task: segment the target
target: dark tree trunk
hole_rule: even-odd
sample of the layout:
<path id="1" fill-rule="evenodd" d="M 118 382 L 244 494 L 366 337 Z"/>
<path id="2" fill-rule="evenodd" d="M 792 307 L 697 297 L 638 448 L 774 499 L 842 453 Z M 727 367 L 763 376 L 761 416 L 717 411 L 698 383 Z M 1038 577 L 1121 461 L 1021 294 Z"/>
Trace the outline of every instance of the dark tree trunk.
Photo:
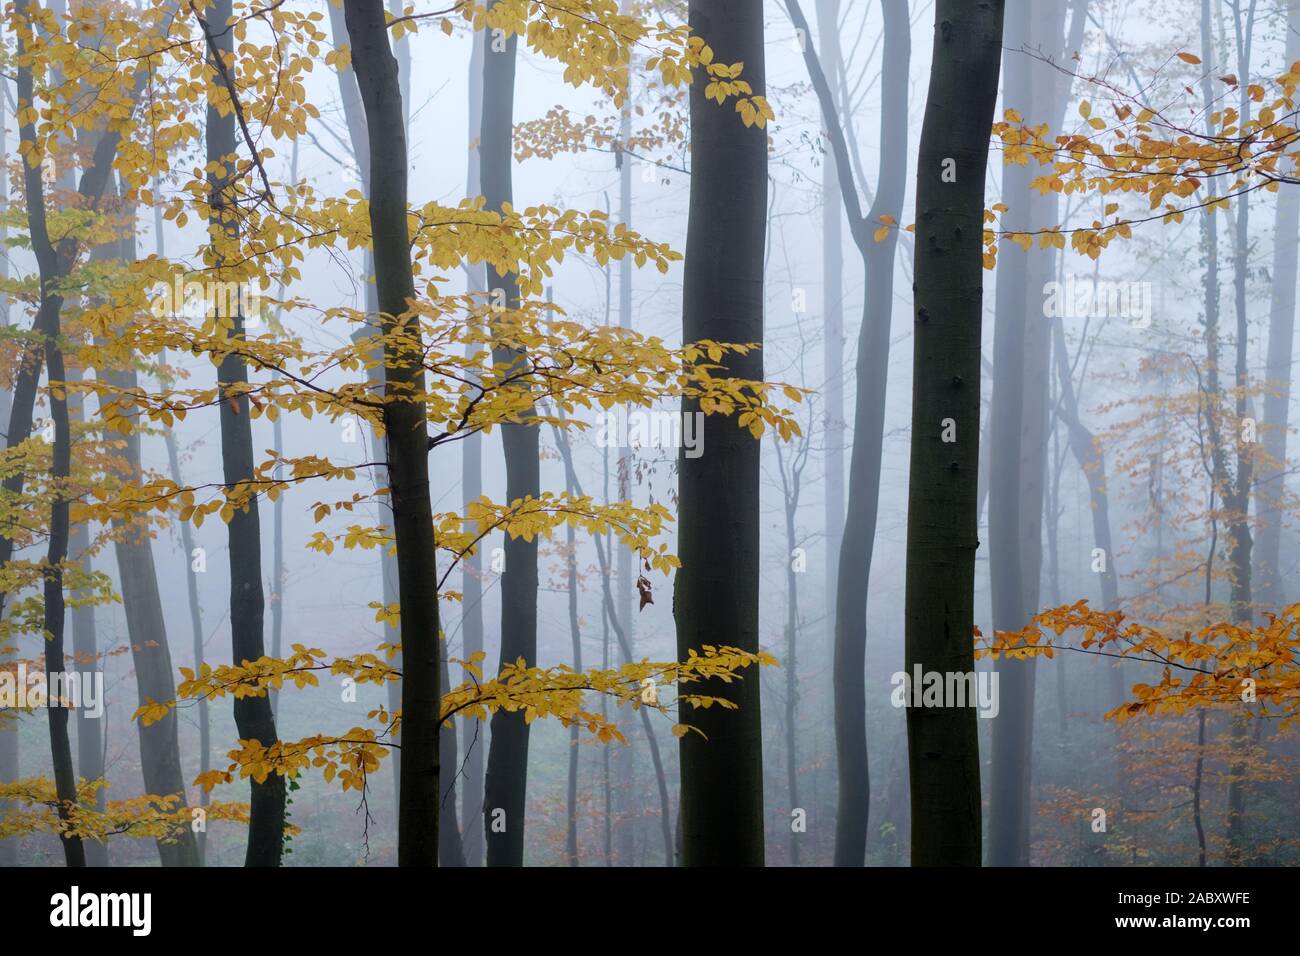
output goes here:
<path id="1" fill-rule="evenodd" d="M 63 299 L 56 294 L 42 297 L 32 328 L 32 341 L 23 354 L 15 377 L 6 433 L 6 448 L 13 448 L 30 438 L 38 383 L 45 363 L 44 343 L 58 326 Z M 42 289 L 51 289 L 70 271 L 78 251 L 76 236 L 64 236 L 55 247 L 47 230 L 42 169 L 23 163 L 23 171 L 30 239 L 37 263 Z M 107 185 L 120 140 L 120 132 L 110 131 L 99 137 L 78 187 L 81 198 L 91 209 L 97 204 Z M 17 97 L 20 104 L 34 104 L 33 79 L 30 67 L 21 65 L 17 70 Z M 18 472 L 5 478 L 0 485 L 9 496 L 20 496 L 25 485 L 25 474 Z M 0 568 L 7 566 L 12 558 L 14 541 L 7 533 L 0 532 Z M 20 124 L 20 139 L 35 146 L 36 132 L 33 123 Z M 31 20 L 33 0 L 17 0 L 15 8 L 18 15 Z M 143 70 L 133 92 L 138 97 L 144 81 Z M 0 591 L 0 614 L 8 596 Z M 18 42 L 18 56 L 24 57 L 24 43 Z"/>
<path id="2" fill-rule="evenodd" d="M 403 656 L 401 743 L 404 759 L 400 783 L 399 865 L 432 866 L 438 862 L 438 827 L 440 798 L 440 676 L 441 652 L 435 551 L 429 490 L 427 416 L 421 399 L 427 385 L 422 363 L 392 338 L 396 332 L 417 344 L 415 355 L 422 354 L 419 321 L 402 319 L 415 297 L 407 224 L 407 148 L 397 62 L 389 45 L 382 0 L 357 0 L 346 5 L 346 24 L 352 47 L 352 61 L 365 110 L 368 134 L 370 218 L 379 312 L 385 334 L 385 426 L 389 480 L 397 554 L 400 615 Z"/>
<path id="3" fill-rule="evenodd" d="M 51 240 L 47 223 L 42 165 L 22 164 L 30 241 L 39 269 L 39 306 L 33 326 L 33 342 L 24 353 L 15 380 L 6 444 L 10 449 L 30 438 L 38 382 L 43 367 L 47 365 L 51 384 L 66 379 L 60 344 L 62 296 L 54 290 L 71 269 L 77 252 L 76 237 L 65 236 L 56 247 Z M 55 428 L 52 475 L 51 516 L 44 582 L 44 626 L 49 635 L 46 646 L 47 688 L 52 689 L 48 676 L 64 671 L 64 637 L 65 607 L 61 563 L 67 555 L 69 505 L 64 487 L 70 474 L 71 440 L 66 400 L 62 392 L 51 388 L 50 405 Z M 68 709 L 49 707 L 49 732 L 60 818 L 67 820 L 70 807 L 77 802 L 76 774 L 68 733 Z M 79 187 L 80 195 L 94 205 L 105 189 L 120 136 L 110 133 L 100 137 Z M 33 71 L 25 62 L 25 42 L 18 40 L 17 98 L 20 107 L 35 106 Z M 86 866 L 85 850 L 80 837 L 61 837 L 68 866 Z M 22 494 L 26 475 L 20 471 L 3 479 L 4 492 L 15 497 Z M 13 555 L 13 538 L 0 534 L 0 567 L 7 566 Z M 20 139 L 34 149 L 37 134 L 31 120 L 20 123 Z M 32 0 L 18 0 L 14 10 L 31 25 Z M 0 613 L 6 596 L 0 594 Z"/>
<path id="4" fill-rule="evenodd" d="M 257 498 L 252 496 L 245 507 L 236 507 L 228 525 L 232 658 L 234 662 L 256 661 L 265 655 L 261 533 Z M 248 370 L 242 357 L 234 352 L 224 357 L 218 369 L 220 431 L 224 484 L 231 490 L 253 477 L 255 467 L 248 399 L 242 390 L 248 381 Z M 237 149 L 234 111 L 223 114 L 210 104 L 207 113 L 207 153 L 211 227 L 228 240 L 235 238 L 239 227 L 233 197 L 233 170 L 225 164 Z M 273 867 L 281 865 L 286 795 L 285 779 L 273 772 L 263 782 L 251 781 L 250 824 L 244 865 L 252 867 Z M 234 83 L 234 31 L 227 28 L 232 16 L 232 0 L 215 0 L 203 25 L 215 74 L 211 82 L 224 86 L 232 98 L 239 95 Z M 256 741 L 268 747 L 279 741 L 268 695 L 236 698 L 233 709 L 239 739 Z M 244 336 L 244 318 L 237 309 L 232 316 L 213 315 L 212 319 L 228 319 L 232 338 Z M 220 254 L 216 255 L 217 277 L 221 275 Z"/>
<path id="5" fill-rule="evenodd" d="M 720 105 L 705 98 L 706 76 L 698 70 L 690 89 L 692 164 L 683 296 L 683 341 L 762 342 L 764 338 L 763 270 L 767 189 L 767 136 L 763 129 L 745 126 L 730 104 Z M 679 457 L 679 554 L 682 564 L 675 577 L 674 605 L 679 660 L 705 645 L 724 645 L 755 653 L 759 648 L 760 442 L 729 417 L 707 416 L 702 427 L 706 453 L 696 458 Z M 680 740 L 682 866 L 764 864 L 763 796 L 760 685 L 755 673 L 733 683 L 704 682 L 699 692 L 729 698 L 739 709 L 687 710 L 679 719 L 700 728 L 705 737 L 690 732 Z M 765 94 L 763 7 L 746 0 L 690 0 L 690 31 L 711 46 L 719 62 L 744 63 L 744 76 L 756 96 Z M 725 358 L 725 374 L 757 380 L 764 376 L 761 351 Z M 698 414 L 699 402 L 686 398 L 682 414 Z"/>
<path id="6" fill-rule="evenodd" d="M 496 712 L 490 721 L 491 741 L 487 763 L 484 806 L 487 866 L 521 866 L 523 861 L 529 731 L 523 712 Z M 517 36 L 512 35 L 499 46 L 489 38 L 485 54 L 480 149 L 481 185 L 488 209 L 499 210 L 512 200 L 512 130 Z M 522 658 L 528 667 L 536 664 L 538 568 L 536 539 L 507 538 L 504 547 L 505 571 L 501 578 L 501 666 Z M 507 502 L 540 495 L 539 435 L 535 426 L 508 423 L 500 428 L 505 457 Z M 514 274 L 501 275 L 489 267 L 488 280 L 493 293 L 500 289 L 506 310 L 517 308 L 520 300 L 517 278 Z M 508 349 L 494 349 L 496 364 L 510 366 L 520 358 Z"/>
<path id="7" fill-rule="evenodd" d="M 974 576 L 976 555 L 983 272 L 981 243 L 989 136 L 997 93 L 1004 7 L 1002 0 L 973 4 L 960 0 L 937 0 L 932 65 L 918 160 L 913 389 L 907 547 L 905 670 L 974 673 Z M 981 861 L 981 793 L 976 713 L 972 707 L 907 707 L 912 813 L 912 865 L 979 865 Z M 956 442 L 942 440 L 954 427 Z"/>
<path id="8" fill-rule="evenodd" d="M 57 386 L 66 380 L 59 337 L 61 333 L 56 308 L 51 331 L 45 343 L 50 391 L 49 403 L 54 424 L 54 440 L 51 479 L 53 484 L 46 569 L 44 573 L 44 629 L 46 633 L 46 686 L 51 697 L 48 709 L 49 733 L 60 821 L 68 821 L 70 808 L 77 802 L 77 779 L 68 734 L 68 708 L 54 705 L 56 680 L 61 684 L 66 665 L 64 643 L 65 608 L 62 563 L 67 555 L 69 532 L 69 502 L 65 486 L 70 476 L 71 448 L 70 426 L 65 395 Z M 83 841 L 79 836 L 60 834 L 66 863 L 70 867 L 85 867 L 87 862 Z M 42 291 L 42 304 L 48 300 L 48 293 Z"/>

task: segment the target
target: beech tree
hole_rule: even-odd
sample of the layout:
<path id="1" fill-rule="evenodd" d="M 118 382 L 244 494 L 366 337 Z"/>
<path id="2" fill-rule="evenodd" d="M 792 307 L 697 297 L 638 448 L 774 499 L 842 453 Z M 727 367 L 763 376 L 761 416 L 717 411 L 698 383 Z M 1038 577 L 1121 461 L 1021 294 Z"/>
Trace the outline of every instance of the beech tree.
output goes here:
<path id="1" fill-rule="evenodd" d="M 936 0 L 932 66 L 917 164 L 913 393 L 907 538 L 905 671 L 974 672 L 974 648 L 965 638 L 974 632 L 974 585 L 979 426 L 980 330 L 982 324 L 984 188 L 1002 45 L 1004 3 L 999 0 L 973 5 L 953 0 Z M 907 707 L 907 722 L 912 815 L 912 865 L 981 865 L 980 769 L 975 710 L 965 706 Z"/>

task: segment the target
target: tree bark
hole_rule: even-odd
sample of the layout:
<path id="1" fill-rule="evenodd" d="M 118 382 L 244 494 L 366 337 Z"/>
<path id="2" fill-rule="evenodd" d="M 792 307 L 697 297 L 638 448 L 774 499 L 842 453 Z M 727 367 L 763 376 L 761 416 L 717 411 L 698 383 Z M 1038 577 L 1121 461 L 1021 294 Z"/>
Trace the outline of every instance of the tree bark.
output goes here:
<path id="1" fill-rule="evenodd" d="M 487 866 L 523 866 L 529 727 L 522 712 L 497 711 L 490 720 L 491 743 L 487 761 L 484 806 Z M 497 41 L 489 38 L 485 54 L 480 149 L 481 186 L 488 210 L 499 210 L 512 200 L 512 135 L 517 35 Z M 505 569 L 501 579 L 501 667 L 522 658 L 528 667 L 536 664 L 538 571 L 537 540 L 507 537 L 504 546 Z M 539 435 L 532 424 L 506 424 L 500 427 L 505 459 L 507 502 L 540 495 Z M 521 299 L 515 274 L 501 274 L 489 267 L 487 280 L 494 293 L 499 289 L 506 309 L 516 309 Z M 494 348 L 495 363 L 509 367 L 521 358 L 509 349 Z"/>
<path id="2" fill-rule="evenodd" d="M 399 865 L 432 866 L 438 862 L 438 829 L 440 798 L 440 643 L 436 563 L 428 473 L 428 444 L 425 406 L 426 377 L 421 361 L 393 339 L 396 331 L 414 341 L 416 357 L 423 353 L 423 337 L 416 317 L 404 318 L 415 296 L 407 224 L 407 148 L 397 62 L 390 48 L 382 0 L 357 0 L 346 5 L 346 23 L 352 47 L 352 60 L 365 110 L 368 134 L 370 218 L 379 312 L 385 334 L 385 430 L 394 533 L 396 537 L 403 668 L 401 744 L 404 758 L 400 784 Z"/>
<path id="3" fill-rule="evenodd" d="M 244 506 L 236 508 L 228 524 L 232 658 L 237 663 L 257 660 L 265 655 L 264 628 L 265 601 L 262 576 L 260 516 L 255 495 Z M 224 484 L 230 490 L 253 477 L 255 467 L 248 399 L 241 389 L 248 383 L 248 369 L 242 357 L 234 351 L 224 357 L 218 369 L 220 431 Z M 210 102 L 207 112 L 207 152 L 211 228 L 227 241 L 236 238 L 239 227 L 233 196 L 233 170 L 226 164 L 237 149 L 234 111 L 228 109 L 225 116 Z M 245 866 L 275 867 L 281 864 L 285 815 L 286 786 L 283 776 L 273 772 L 263 782 L 251 781 L 250 820 Z M 221 84 L 232 99 L 239 95 L 234 80 L 234 31 L 226 28 L 232 17 L 232 0 L 215 0 L 202 23 L 214 72 L 213 82 Z M 233 709 L 240 740 L 254 740 L 267 747 L 279 742 L 269 696 L 263 695 L 235 699 Z M 244 337 L 244 318 L 237 308 L 231 316 L 221 316 L 218 302 L 212 320 L 228 320 L 232 339 Z M 214 249 L 217 278 L 221 278 L 221 254 Z"/>
<path id="4" fill-rule="evenodd" d="M 974 673 L 974 587 L 980 395 L 980 337 L 983 287 L 982 242 L 985 180 L 990 131 L 997 94 L 1004 8 L 1002 0 L 973 4 L 960 0 L 936 0 L 933 59 L 918 160 L 913 389 L 905 600 L 905 670 Z M 912 865 L 979 865 L 981 861 L 981 792 L 976 713 L 972 707 L 907 707 L 912 813 Z M 956 442 L 942 441 L 948 427 L 956 428 Z"/>
<path id="5" fill-rule="evenodd" d="M 730 104 L 720 105 L 705 98 L 706 76 L 698 69 L 690 90 L 692 161 L 683 297 L 683 341 L 762 342 L 764 337 L 763 273 L 767 184 L 767 137 L 763 129 L 745 126 Z M 679 555 L 682 565 L 675 577 L 674 606 L 679 660 L 706 644 L 730 646 L 755 653 L 759 648 L 760 442 L 730 419 L 710 415 L 703 420 L 704 455 L 679 458 Z M 690 732 L 680 739 L 682 866 L 764 864 L 763 795 L 760 684 L 756 674 L 732 683 L 703 682 L 699 692 L 729 698 L 739 709 L 690 710 L 679 718 L 699 728 L 705 737 Z M 763 7 L 745 0 L 690 0 L 690 31 L 711 46 L 718 62 L 741 62 L 754 95 L 765 95 Z M 725 374 L 759 381 L 764 373 L 761 351 L 724 358 Z M 682 414 L 699 413 L 697 400 L 683 399 Z"/>

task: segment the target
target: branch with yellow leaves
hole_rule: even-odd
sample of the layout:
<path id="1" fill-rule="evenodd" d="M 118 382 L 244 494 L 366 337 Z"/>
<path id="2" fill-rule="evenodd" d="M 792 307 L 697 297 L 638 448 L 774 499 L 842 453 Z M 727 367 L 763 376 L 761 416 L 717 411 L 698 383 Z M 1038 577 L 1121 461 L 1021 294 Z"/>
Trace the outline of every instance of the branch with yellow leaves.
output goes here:
<path id="1" fill-rule="evenodd" d="M 1134 684 L 1131 699 L 1105 715 L 1120 722 L 1134 716 L 1179 715 L 1197 708 L 1224 705 L 1258 704 L 1258 712 L 1247 710 L 1254 716 L 1279 718 L 1283 727 L 1300 720 L 1300 604 L 1292 605 L 1258 625 L 1218 622 L 1174 634 L 1128 619 L 1124 612 L 1096 610 L 1085 600 L 1039 613 L 1022 631 L 996 632 L 991 640 L 976 629 L 976 657 L 1020 659 L 1051 658 L 1060 650 L 1107 658 L 1156 664 L 1164 668 L 1157 684 Z M 1080 632 L 1077 642 L 1066 638 L 1067 632 Z"/>

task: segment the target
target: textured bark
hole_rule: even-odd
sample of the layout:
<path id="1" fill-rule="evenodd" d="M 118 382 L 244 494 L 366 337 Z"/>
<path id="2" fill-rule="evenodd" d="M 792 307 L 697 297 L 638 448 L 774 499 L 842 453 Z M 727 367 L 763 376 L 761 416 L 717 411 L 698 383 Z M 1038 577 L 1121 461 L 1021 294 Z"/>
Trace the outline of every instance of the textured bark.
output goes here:
<path id="1" fill-rule="evenodd" d="M 427 390 L 423 365 L 390 337 L 398 330 L 422 343 L 419 324 L 402 319 L 415 296 L 407 224 L 407 148 L 397 63 L 390 48 L 381 0 L 359 0 L 346 6 L 346 23 L 368 131 L 370 219 L 379 311 L 385 334 L 385 426 L 389 480 L 396 543 L 403 666 L 401 743 L 404 757 L 400 783 L 399 865 L 432 866 L 438 862 L 438 825 L 441 794 L 439 737 L 441 652 L 435 552 L 429 491 L 426 413 L 420 397 Z"/>
<path id="2" fill-rule="evenodd" d="M 484 806 L 487 866 L 522 866 L 523 860 L 529 729 L 522 712 L 497 711 L 490 720 L 491 742 L 487 761 Z M 480 149 L 481 185 L 488 209 L 499 210 L 512 201 L 512 132 L 517 36 L 511 35 L 497 51 L 490 42 L 485 53 Z M 523 658 L 528 667 L 536 664 L 538 568 L 536 540 L 507 537 L 504 546 L 505 570 L 501 578 L 501 665 Z M 511 502 L 540 493 L 539 434 L 532 424 L 506 424 L 500 428 L 506 468 L 506 500 Z M 520 299 L 517 278 L 512 274 L 502 275 L 488 268 L 489 288 L 503 291 L 506 309 L 516 308 Z M 494 349 L 494 362 L 509 367 L 520 358 L 508 349 Z"/>
<path id="3" fill-rule="evenodd" d="M 745 127 L 734 109 L 705 99 L 706 79 L 698 70 L 690 89 L 692 163 L 683 296 L 683 341 L 762 342 L 764 337 L 763 275 L 767 178 L 766 131 Z M 679 568 L 675 578 L 674 605 L 679 660 L 706 644 L 732 646 L 751 652 L 758 651 L 760 442 L 729 418 L 707 416 L 703 424 L 704 455 L 679 458 Z M 738 705 L 738 710 L 690 710 L 680 718 L 702 729 L 704 736 L 689 733 L 680 740 L 682 866 L 764 864 L 762 752 L 759 679 L 752 673 L 733 683 L 703 682 L 699 692 L 725 697 Z M 690 30 L 709 44 L 720 62 L 744 62 L 744 75 L 756 96 L 765 94 L 762 6 L 743 0 L 690 0 Z M 751 379 L 763 378 L 762 351 L 725 358 L 726 374 Z M 684 415 L 699 412 L 698 402 L 687 398 L 681 405 Z"/>
<path id="4" fill-rule="evenodd" d="M 980 398 L 980 336 L 983 294 L 982 231 L 989 134 L 997 92 L 1004 6 L 1000 0 L 974 4 L 961 0 L 936 0 L 932 66 L 918 160 L 913 387 L 905 607 L 905 671 L 974 672 L 973 614 Z M 981 861 L 981 794 L 976 713 L 972 707 L 907 707 L 912 813 L 912 865 L 979 865 Z M 942 441 L 946 418 L 956 425 L 956 442 Z"/>
<path id="5" fill-rule="evenodd" d="M 264 626 L 265 599 L 263 590 L 260 519 L 257 498 L 252 496 L 245 507 L 236 508 L 228 524 L 232 661 L 255 661 L 265 655 Z M 217 375 L 221 398 L 219 410 L 223 479 L 227 489 L 253 478 L 255 463 L 252 441 L 250 407 L 245 390 L 249 374 L 242 356 L 233 352 L 222 359 Z M 228 158 L 237 152 L 234 111 L 222 115 L 214 106 L 208 105 L 206 137 L 211 228 L 233 238 L 238 228 L 231 192 L 234 184 Z M 281 865 L 286 795 L 285 778 L 273 772 L 262 782 L 251 781 L 250 820 L 245 866 L 273 867 Z M 212 82 L 224 85 L 232 98 L 238 95 L 228 79 L 234 69 L 233 30 L 225 29 L 232 16 L 232 0 L 215 0 L 202 24 L 215 74 Z M 236 699 L 232 708 L 240 740 L 255 740 L 268 747 L 279 741 L 270 700 L 266 695 Z M 243 316 L 236 310 L 232 316 L 211 316 L 229 320 L 232 338 L 244 336 Z M 221 276 L 221 264 L 218 260 L 216 275 Z M 226 69 L 218 68 L 218 56 Z"/>
<path id="6" fill-rule="evenodd" d="M 898 229 L 891 229 L 880 243 L 872 235 L 884 221 L 900 221 L 907 165 L 907 89 L 910 54 L 910 27 L 905 0 L 888 0 L 883 5 L 885 36 L 883 44 L 880 178 L 872 206 L 864 218 L 851 176 L 840 178 L 841 202 L 864 267 L 866 289 L 858 344 L 855 413 L 847 512 L 837 567 L 833 682 L 838 779 L 835 862 L 837 866 L 861 866 L 864 861 L 868 828 L 870 791 L 865 709 L 866 607 L 878 514 L 893 294 L 893 276 Z M 828 77 L 811 45 L 805 43 L 804 54 L 838 166 L 850 169 L 850 151 Z M 787 4 L 797 29 L 807 31 L 807 23 L 797 1 Z"/>

